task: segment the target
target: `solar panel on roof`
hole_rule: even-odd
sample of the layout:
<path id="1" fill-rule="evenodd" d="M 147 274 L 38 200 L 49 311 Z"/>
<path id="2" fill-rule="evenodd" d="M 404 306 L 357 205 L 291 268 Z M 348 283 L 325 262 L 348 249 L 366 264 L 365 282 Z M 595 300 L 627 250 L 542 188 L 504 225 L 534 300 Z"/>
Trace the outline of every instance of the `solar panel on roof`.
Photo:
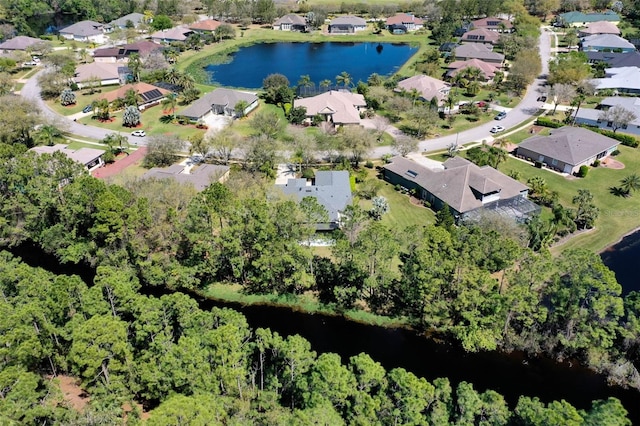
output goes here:
<path id="1" fill-rule="evenodd" d="M 162 93 L 157 89 L 152 89 L 152 90 L 145 92 L 141 94 L 142 99 L 146 102 L 148 102 L 159 99 L 163 97 Z"/>

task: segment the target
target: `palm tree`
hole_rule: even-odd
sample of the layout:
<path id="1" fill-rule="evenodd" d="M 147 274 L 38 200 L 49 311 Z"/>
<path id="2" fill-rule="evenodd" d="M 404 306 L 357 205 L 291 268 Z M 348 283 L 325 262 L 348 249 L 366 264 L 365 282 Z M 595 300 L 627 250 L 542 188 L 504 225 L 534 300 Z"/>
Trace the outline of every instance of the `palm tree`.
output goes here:
<path id="1" fill-rule="evenodd" d="M 313 83 L 309 75 L 302 75 L 299 80 L 298 82 L 298 86 L 303 87 L 309 87 L 313 86 Z"/>
<path id="2" fill-rule="evenodd" d="M 179 76 L 178 83 L 179 86 L 183 89 L 191 89 L 195 87 L 195 80 L 192 75 L 189 74 L 185 72 L 181 72 Z"/>
<path id="3" fill-rule="evenodd" d="M 170 64 L 175 64 L 179 56 L 179 52 L 175 49 L 167 49 L 164 51 L 164 55 L 167 60 Z"/>
<path id="4" fill-rule="evenodd" d="M 62 134 L 58 128 L 52 125 L 44 125 L 39 128 L 38 134 L 38 139 L 42 141 L 47 143 L 47 145 L 52 146 L 55 138 L 60 137 Z"/>
<path id="5" fill-rule="evenodd" d="M 137 106 L 140 99 L 139 93 L 132 89 L 130 89 L 125 92 L 125 96 L 123 100 L 124 105 L 127 106 Z"/>
<path id="6" fill-rule="evenodd" d="M 173 67 L 166 69 L 164 72 L 164 78 L 166 82 L 174 85 L 178 85 L 180 83 L 178 83 L 181 77 L 181 72 L 174 67 Z"/>
<path id="7" fill-rule="evenodd" d="M 162 106 L 166 109 L 166 108 L 171 109 L 173 118 L 175 121 L 175 110 L 178 102 L 178 98 L 176 94 L 174 93 L 169 93 L 162 102 Z"/>
<path id="8" fill-rule="evenodd" d="M 494 141 L 493 146 L 497 147 L 504 150 L 511 144 L 511 141 L 509 139 L 505 138 L 499 138 Z"/>
<path id="9" fill-rule="evenodd" d="M 319 84 L 320 87 L 326 89 L 330 87 L 332 82 L 331 80 L 325 79 L 324 78 Z"/>
<path id="10" fill-rule="evenodd" d="M 341 84 L 346 88 L 347 86 L 351 86 L 352 82 L 352 78 L 350 74 L 345 71 L 343 71 L 337 76 L 336 77 L 336 82 L 339 86 Z"/>
<path id="11" fill-rule="evenodd" d="M 456 96 L 451 92 L 450 91 L 448 95 L 445 99 L 445 104 L 449 109 L 449 115 L 451 115 L 453 111 L 453 107 L 457 102 L 458 101 Z"/>
<path id="12" fill-rule="evenodd" d="M 368 86 L 381 86 L 383 83 L 383 79 L 380 75 L 376 73 L 372 73 L 369 77 L 367 81 Z"/>
<path id="13" fill-rule="evenodd" d="M 621 180 L 621 187 L 624 191 L 628 197 L 632 191 L 637 191 L 640 187 L 640 176 L 635 173 L 627 176 Z"/>
<path id="14" fill-rule="evenodd" d="M 140 72 L 142 65 L 141 59 L 139 54 L 135 53 L 129 56 L 129 60 L 127 66 L 131 72 L 133 77 L 133 81 L 136 82 L 140 81 Z"/>

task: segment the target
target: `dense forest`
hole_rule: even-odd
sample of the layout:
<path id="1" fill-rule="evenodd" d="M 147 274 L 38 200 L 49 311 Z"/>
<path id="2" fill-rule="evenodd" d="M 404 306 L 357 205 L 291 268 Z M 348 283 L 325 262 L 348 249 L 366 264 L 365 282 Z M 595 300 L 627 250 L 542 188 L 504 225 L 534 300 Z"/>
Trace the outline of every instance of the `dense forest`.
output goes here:
<path id="1" fill-rule="evenodd" d="M 638 380 L 632 361 L 637 361 L 640 297 L 634 293 L 622 299 L 620 286 L 594 253 L 571 251 L 556 259 L 527 249 L 520 228 L 490 216 L 473 225 L 456 227 L 448 215 L 439 213 L 436 225 L 401 230 L 388 228 L 356 206 L 348 208 L 330 258 L 318 257 L 303 241 L 314 236 L 314 219 L 323 213 L 314 202 L 297 203 L 277 196 L 257 177 L 240 173 L 226 185 L 214 184 L 201 193 L 171 181 L 133 181 L 121 187 L 95 179 L 63 155 L 38 155 L 5 145 L 0 149 L 5 167 L 0 168 L 0 244 L 5 247 L 30 243 L 66 262 L 86 264 L 98 269 L 95 282 L 88 285 L 74 277 L 54 276 L 25 266 L 5 256 L 2 286 L 4 322 L 2 336 L 4 384 L 29 383 L 28 399 L 17 392 L 4 412 L 10 418 L 47 419 L 77 414 L 63 410 L 43 380 L 43 374 L 69 373 L 82 379 L 82 384 L 106 415 L 120 416 L 125 400 L 134 399 L 157 408 L 158 420 L 182 411 L 201 412 L 204 404 L 215 421 L 308 423 L 307 419 L 327 418 L 323 423 L 421 423 L 442 417 L 462 424 L 520 422 L 524 424 L 550 424 L 540 419 L 561 415 L 563 425 L 602 415 L 625 416 L 625 411 L 616 400 L 596 403 L 591 413 L 579 412 L 563 402 L 544 408 L 541 402 L 524 397 L 511 415 L 502 397 L 494 392 L 477 393 L 466 383 L 452 391 L 445 380 L 428 383 L 401 369 L 386 373 L 364 355 L 343 365 L 337 355 L 323 354 L 316 358 L 306 340 L 295 337 L 281 338 L 265 330 L 249 330 L 241 315 L 228 311 L 203 312 L 183 294 L 154 298 L 138 295 L 141 285 L 199 290 L 214 281 L 241 284 L 246 293 L 293 294 L 311 292 L 337 312 L 356 306 L 449 336 L 469 351 L 519 348 L 560 358 L 572 357 L 610 373 L 612 380 L 634 385 Z M 362 361 L 375 366 L 377 373 L 360 371 Z"/>

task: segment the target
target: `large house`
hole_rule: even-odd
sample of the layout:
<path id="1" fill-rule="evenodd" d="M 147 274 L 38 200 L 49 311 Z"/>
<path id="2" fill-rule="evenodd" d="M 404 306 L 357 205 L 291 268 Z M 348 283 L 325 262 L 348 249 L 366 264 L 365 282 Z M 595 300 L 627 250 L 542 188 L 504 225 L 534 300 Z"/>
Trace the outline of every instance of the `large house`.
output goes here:
<path id="1" fill-rule="evenodd" d="M 475 59 L 478 59 L 488 63 L 498 64 L 501 67 L 505 59 L 504 55 L 493 51 L 491 45 L 479 43 L 464 43 L 454 49 L 454 56 L 455 60 L 460 61 Z"/>
<path id="2" fill-rule="evenodd" d="M 613 122 L 601 119 L 604 110 L 617 106 L 620 106 L 625 109 L 633 112 L 637 117 L 616 130 L 619 132 L 640 135 L 640 98 L 634 97 L 625 97 L 615 96 L 603 99 L 599 103 L 598 109 L 586 108 L 581 108 L 576 112 L 575 119 L 575 123 L 596 127 L 607 130 L 613 130 Z"/>
<path id="3" fill-rule="evenodd" d="M 152 168 L 143 175 L 141 179 L 172 179 L 178 182 L 190 184 L 199 192 L 207 188 L 211 183 L 216 182 L 224 183 L 227 180 L 230 172 L 230 167 L 221 165 L 203 164 L 192 168 L 179 164 L 175 164 L 166 168 Z"/>
<path id="4" fill-rule="evenodd" d="M 363 95 L 353 93 L 346 91 L 336 91 L 332 90 L 316 96 L 294 100 L 294 107 L 305 107 L 308 122 L 317 116 L 322 116 L 324 120 L 336 125 L 361 124 L 360 114 L 366 107 L 366 102 Z"/>
<path id="5" fill-rule="evenodd" d="M 388 30 L 395 34 L 403 34 L 407 32 L 412 32 L 423 28 L 423 20 L 413 15 L 408 14 L 404 13 L 400 13 L 386 19 L 386 24 Z"/>
<path id="6" fill-rule="evenodd" d="M 97 49 L 93 53 L 94 60 L 97 62 L 127 62 L 129 58 L 132 54 L 138 54 L 143 62 L 152 52 L 165 49 L 165 47 L 160 44 L 145 40 L 135 42 L 123 45 L 118 47 Z"/>
<path id="7" fill-rule="evenodd" d="M 481 74 L 482 80 L 487 81 L 492 80 L 497 72 L 501 69 L 494 64 L 488 63 L 481 60 L 475 59 L 470 60 L 462 61 L 455 61 L 447 65 L 448 70 L 446 76 L 449 77 L 453 77 L 463 70 L 467 68 L 476 68 L 480 70 Z"/>
<path id="8" fill-rule="evenodd" d="M 127 84 L 120 87 L 116 90 L 104 94 L 99 98 L 108 100 L 110 104 L 117 99 L 125 99 L 128 91 L 132 90 L 137 93 L 139 99 L 138 102 L 138 106 L 140 110 L 159 104 L 171 91 L 143 82 L 138 82 L 133 84 Z"/>
<path id="9" fill-rule="evenodd" d="M 613 51 L 627 53 L 637 51 L 634 45 L 622 37 L 612 34 L 597 34 L 585 37 L 581 41 L 581 46 L 583 51 Z"/>
<path id="10" fill-rule="evenodd" d="M 399 92 L 402 91 L 410 92 L 415 89 L 420 95 L 420 99 L 426 102 L 430 102 L 435 97 L 438 101 L 439 105 L 448 95 L 451 87 L 450 84 L 438 79 L 425 75 L 421 74 L 399 81 L 395 90 Z"/>
<path id="11" fill-rule="evenodd" d="M 37 146 L 29 150 L 41 154 L 52 154 L 56 152 L 60 152 L 62 153 L 72 160 L 81 164 L 91 171 L 102 166 L 104 163 L 101 156 L 104 154 L 104 150 L 89 148 L 80 148 L 76 150 L 69 149 L 67 145 L 61 144 L 57 144 L 52 146 Z"/>
<path id="12" fill-rule="evenodd" d="M 585 52 L 588 58 L 589 63 L 594 64 L 598 62 L 605 62 L 610 68 L 631 67 L 640 67 L 640 52 L 619 53 L 617 52 L 605 52 L 589 51 Z"/>
<path id="13" fill-rule="evenodd" d="M 482 28 L 478 29 L 474 29 L 463 34 L 461 38 L 461 42 L 474 43 L 497 44 L 500 38 L 500 33 L 485 29 Z"/>
<path id="14" fill-rule="evenodd" d="M 153 42 L 160 43 L 170 43 L 175 41 L 180 42 L 184 42 L 194 32 L 190 29 L 185 27 L 175 27 L 169 29 L 157 31 L 153 33 L 150 37 Z"/>
<path id="15" fill-rule="evenodd" d="M 480 167 L 461 157 L 454 157 L 443 163 L 444 169 L 430 169 L 406 158 L 398 156 L 393 158 L 390 163 L 383 166 L 384 179 L 394 185 L 399 185 L 410 190 L 415 190 L 416 196 L 430 203 L 435 210 L 440 210 L 447 205 L 457 220 L 473 217 L 483 210 L 488 210 L 509 216 L 519 221 L 523 221 L 540 209 L 527 199 L 528 191 L 527 186 L 489 166 Z"/>
<path id="16" fill-rule="evenodd" d="M 367 24 L 364 18 L 348 15 L 350 16 L 344 16 L 333 19 L 329 24 L 328 28 L 328 32 L 332 34 L 349 34 L 364 30 L 367 28 Z"/>
<path id="17" fill-rule="evenodd" d="M 180 115 L 188 118 L 193 121 L 204 120 L 207 116 L 214 115 L 223 115 L 233 117 L 244 116 L 254 109 L 258 106 L 258 97 L 253 93 L 223 88 L 217 88 L 211 92 L 207 93 L 183 110 Z M 245 103 L 245 107 L 242 112 L 236 111 L 236 107 L 241 101 Z"/>
<path id="18" fill-rule="evenodd" d="M 321 230 L 331 230 L 340 228 L 341 213 L 352 201 L 352 197 L 351 188 L 348 171 L 319 171 L 315 173 L 315 178 L 311 183 L 305 179 L 288 179 L 287 184 L 277 184 L 276 187 L 280 189 L 285 195 L 294 197 L 299 201 L 306 197 L 313 197 L 317 199 L 318 203 L 324 207 L 328 215 L 328 223 L 316 223 L 316 229 Z"/>
<path id="19" fill-rule="evenodd" d="M 605 21 L 613 23 L 617 25 L 620 21 L 620 17 L 616 12 L 609 11 L 602 13 L 585 13 L 577 11 L 573 11 L 560 14 L 557 18 L 557 22 L 565 26 L 582 27 L 590 23 L 601 21 Z"/>
<path id="20" fill-rule="evenodd" d="M 116 28 L 124 29 L 129 28 L 138 28 L 145 20 L 145 16 L 141 13 L 134 12 L 121 17 L 111 22 L 110 26 L 115 29 Z"/>
<path id="21" fill-rule="evenodd" d="M 111 27 L 110 26 L 93 21 L 88 20 L 84 20 L 71 25 L 60 30 L 59 34 L 66 39 L 82 42 L 92 42 L 98 44 L 102 44 L 106 41 L 105 36 L 106 33 L 110 32 Z"/>
<path id="22" fill-rule="evenodd" d="M 274 30 L 285 31 L 296 31 L 305 32 L 308 30 L 308 26 L 307 22 L 305 18 L 299 15 L 293 14 L 288 14 L 281 17 L 275 21 L 272 27 Z"/>
<path id="23" fill-rule="evenodd" d="M 472 21 L 471 22 L 471 26 L 475 29 L 485 29 L 490 31 L 503 32 L 513 32 L 513 26 L 512 22 L 508 20 L 495 17 L 487 17 Z"/>
<path id="24" fill-rule="evenodd" d="M 561 128 L 552 130 L 548 136 L 537 135 L 529 138 L 520 143 L 516 151 L 516 155 L 529 161 L 536 162 L 563 173 L 572 174 L 577 173 L 582 165 L 591 166 L 596 160 L 600 160 L 608 156 L 617 149 L 619 142 L 616 140 L 584 128 L 566 126 Z"/>
<path id="25" fill-rule="evenodd" d="M 126 82 L 127 75 L 130 74 L 128 69 L 120 64 L 112 63 L 92 62 L 94 63 L 82 64 L 77 66 L 73 80 L 81 89 L 91 83 L 96 82 L 101 86 L 121 84 Z"/>
<path id="26" fill-rule="evenodd" d="M 223 24 L 219 21 L 212 19 L 205 19 L 194 23 L 189 26 L 189 29 L 197 33 L 202 34 L 212 34 L 215 30 Z"/>
<path id="27" fill-rule="evenodd" d="M 605 69 L 605 78 L 598 78 L 590 80 L 596 91 L 612 89 L 616 93 L 640 94 L 640 68 L 633 66 L 627 66 L 629 67 L 609 68 Z"/>
<path id="28" fill-rule="evenodd" d="M 0 43 L 0 52 L 8 53 L 14 51 L 26 51 L 31 47 L 40 44 L 48 43 L 40 39 L 26 36 L 17 36 Z"/>
<path id="29" fill-rule="evenodd" d="M 592 35 L 603 34 L 607 34 L 620 35 L 621 33 L 620 29 L 613 23 L 605 21 L 598 21 L 587 24 L 585 28 L 581 28 L 579 31 L 579 37 L 584 37 Z"/>

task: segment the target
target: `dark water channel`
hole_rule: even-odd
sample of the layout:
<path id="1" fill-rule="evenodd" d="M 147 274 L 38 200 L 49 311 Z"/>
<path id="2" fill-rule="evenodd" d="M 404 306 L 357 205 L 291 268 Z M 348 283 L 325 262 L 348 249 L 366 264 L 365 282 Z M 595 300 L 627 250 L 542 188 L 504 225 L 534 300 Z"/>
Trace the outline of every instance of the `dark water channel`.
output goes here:
<path id="1" fill-rule="evenodd" d="M 611 269 L 615 274 L 617 280 L 621 285 L 623 289 L 623 296 L 632 291 L 640 291 L 640 272 L 639 268 L 640 254 L 640 230 L 624 237 L 621 241 L 602 252 L 601 257 L 605 265 Z"/>
<path id="2" fill-rule="evenodd" d="M 328 352 L 338 353 L 344 362 L 352 356 L 364 351 L 388 369 L 402 367 L 430 381 L 438 377 L 448 377 L 454 387 L 460 381 L 472 382 L 476 390 L 492 389 L 502 394 L 513 409 L 520 395 L 535 396 L 546 402 L 564 399 L 578 408 L 589 408 L 592 400 L 605 399 L 612 396 L 621 400 L 634 424 L 640 424 L 640 392 L 607 385 L 606 378 L 574 363 L 559 363 L 544 357 L 530 358 L 520 352 L 508 354 L 497 352 L 467 353 L 455 345 L 426 338 L 415 332 L 403 329 L 391 329 L 357 323 L 337 316 L 307 314 L 284 307 L 261 305 L 244 306 L 238 303 L 222 302 L 191 295 L 198 301 L 201 308 L 226 307 L 238 310 L 245 315 L 250 326 L 268 328 L 284 336 L 298 334 L 308 339 L 317 353 Z M 75 265 L 59 265 L 53 257 L 45 255 L 37 248 L 23 246 L 10 251 L 30 265 L 44 268 L 58 274 L 77 274 L 90 283 L 96 274 L 92 269 Z M 169 289 L 147 288 L 143 292 L 155 296 L 170 293 Z"/>
<path id="3" fill-rule="evenodd" d="M 273 73 L 284 74 L 289 80 L 291 85 L 296 85 L 301 75 L 309 75 L 312 82 L 317 86 L 324 80 L 329 80 L 336 84 L 335 77 L 344 71 L 350 74 L 354 86 L 359 80 L 365 81 L 373 72 L 385 77 L 397 71 L 419 48 L 403 43 L 337 42 L 302 43 L 295 42 L 280 42 L 276 43 L 260 43 L 244 47 L 231 54 L 228 62 L 205 67 L 213 82 L 225 86 L 249 88 L 262 88 L 264 78 Z"/>

